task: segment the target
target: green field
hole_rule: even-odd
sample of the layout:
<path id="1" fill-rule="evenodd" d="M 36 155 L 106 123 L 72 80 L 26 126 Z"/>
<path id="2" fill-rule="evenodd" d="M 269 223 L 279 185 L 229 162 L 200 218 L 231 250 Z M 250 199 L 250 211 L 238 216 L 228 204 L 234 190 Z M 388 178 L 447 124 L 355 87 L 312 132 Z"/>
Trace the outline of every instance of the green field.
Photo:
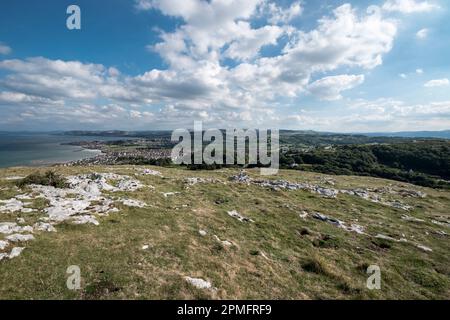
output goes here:
<path id="1" fill-rule="evenodd" d="M 393 191 L 412 190 L 424 192 L 426 197 L 410 197 L 394 192 L 382 196 L 391 201 L 397 200 L 413 208 L 407 211 L 347 194 L 340 194 L 335 198 L 328 198 L 306 190 L 275 190 L 257 185 L 230 181 L 229 177 L 240 173 L 236 168 L 213 171 L 191 171 L 179 168 L 145 167 L 162 172 L 162 176 L 140 174 L 144 167 L 114 166 L 108 167 L 59 167 L 51 169 L 64 176 L 86 173 L 115 173 L 136 178 L 145 186 L 133 192 L 102 192 L 107 196 L 133 199 L 145 202 L 148 206 L 141 208 L 115 203 L 119 211 L 98 217 L 99 225 L 76 225 L 68 221 L 55 225 L 57 232 L 34 231 L 35 240 L 9 246 L 0 252 L 8 253 L 14 246 L 26 247 L 20 256 L 0 261 L 0 299 L 450 299 L 450 227 L 450 191 L 432 189 L 384 179 L 349 176 L 329 176 L 316 173 L 287 170 L 266 179 L 283 179 L 292 182 L 307 182 L 329 188 L 344 189 L 390 187 Z M 25 176 L 36 171 L 45 172 L 46 168 L 11 168 L 0 171 L 0 200 L 7 200 L 20 194 L 32 193 L 30 187 L 16 188 L 17 181 L 4 179 L 13 176 Z M 49 204 L 44 198 L 35 198 L 27 205 L 33 212 L 0 212 L 0 222 L 15 222 L 22 217 L 27 225 L 32 225 L 44 217 Z M 364 227 L 364 235 L 349 231 L 313 217 L 314 211 L 338 219 L 349 225 L 354 223 Z M 73 291 L 66 287 L 66 268 L 75 264 L 81 268 L 81 289 Z M 378 265 L 381 270 L 381 290 L 366 289 L 368 265 Z M 185 277 L 200 278 L 210 282 L 215 289 L 198 289 L 186 281 Z M 226 213 L 233 210 L 252 220 L 242 222 Z M 191 186 L 184 180 L 191 177 L 206 178 L 203 182 Z M 252 178 L 261 179 L 258 169 L 246 170 Z M 405 241 L 397 241 L 376 238 L 377 233 Z M 418 221 L 404 220 L 405 215 Z M 433 250 L 419 249 L 418 244 Z M 199 230 L 205 230 L 207 235 L 200 235 Z M 8 236 L 0 234 L 0 240 Z"/>

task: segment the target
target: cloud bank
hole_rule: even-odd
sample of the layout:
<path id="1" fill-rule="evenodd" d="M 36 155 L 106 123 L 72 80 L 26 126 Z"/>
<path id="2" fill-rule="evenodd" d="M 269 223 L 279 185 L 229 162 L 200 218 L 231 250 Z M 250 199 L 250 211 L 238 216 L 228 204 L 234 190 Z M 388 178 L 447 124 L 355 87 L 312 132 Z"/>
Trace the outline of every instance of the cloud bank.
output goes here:
<path id="1" fill-rule="evenodd" d="M 107 119 L 110 128 L 138 122 L 143 127 L 156 124 L 171 127 L 181 126 L 197 119 L 218 127 L 229 125 L 263 125 L 290 118 L 278 114 L 277 109 L 303 98 L 313 96 L 322 101 L 333 101 L 345 98 L 345 92 L 356 88 L 365 81 L 365 74 L 383 64 L 383 57 L 392 50 L 398 31 L 398 21 L 385 12 L 417 13 L 435 10 L 437 6 L 427 1 L 401 0 L 388 0 L 381 7 L 371 6 L 365 10 L 356 10 L 350 3 L 339 6 L 318 20 L 315 26 L 308 30 L 302 30 L 293 23 L 305 13 L 301 0 L 284 7 L 268 0 L 183 0 L 136 0 L 134 5 L 140 15 L 151 9 L 165 16 L 180 19 L 181 23 L 173 31 L 160 31 L 160 42 L 148 44 L 147 50 L 158 53 L 167 65 L 167 69 L 153 69 L 136 76 L 128 76 L 109 66 L 71 61 L 53 60 L 42 57 L 0 60 L 0 69 L 8 73 L 1 80 L 0 106 L 5 114 L 4 121 L 27 121 L 33 117 L 44 122 L 46 118 L 60 121 L 62 126 L 75 119 L 81 123 L 104 124 Z M 0 54 L 8 54 L 8 47 L 0 44 Z M 16 112 L 14 107 L 20 107 L 20 113 Z M 254 24 L 257 20 L 263 23 Z"/>

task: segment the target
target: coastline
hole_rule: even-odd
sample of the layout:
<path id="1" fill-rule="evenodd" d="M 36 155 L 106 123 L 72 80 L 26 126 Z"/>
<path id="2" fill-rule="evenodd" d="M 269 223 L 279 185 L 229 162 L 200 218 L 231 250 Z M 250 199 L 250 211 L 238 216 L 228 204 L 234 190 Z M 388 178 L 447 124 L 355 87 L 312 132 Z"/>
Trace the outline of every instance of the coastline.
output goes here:
<path id="1" fill-rule="evenodd" d="M 92 139 L 91 137 L 69 137 L 47 134 L 22 134 L 13 135 L 9 133 L 0 136 L 0 168 L 19 167 L 36 167 L 60 165 L 91 158 L 96 157 L 102 154 L 101 148 L 87 148 L 82 145 L 68 144 L 68 142 L 73 142 Z"/>

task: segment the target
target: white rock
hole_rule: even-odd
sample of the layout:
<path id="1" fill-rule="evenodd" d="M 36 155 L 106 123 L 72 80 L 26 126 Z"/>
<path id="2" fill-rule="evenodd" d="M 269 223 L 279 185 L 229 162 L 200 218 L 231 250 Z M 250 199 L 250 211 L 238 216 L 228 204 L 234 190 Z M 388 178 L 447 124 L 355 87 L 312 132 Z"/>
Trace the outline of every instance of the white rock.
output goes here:
<path id="1" fill-rule="evenodd" d="M 339 220 L 328 216 L 317 212 L 315 212 L 312 216 L 313 218 L 326 222 L 333 224 L 337 226 L 341 227 L 345 226 L 343 222 Z"/>
<path id="2" fill-rule="evenodd" d="M 307 218 L 309 214 L 307 211 L 301 211 L 303 212 L 299 213 L 299 217 L 303 219 Z"/>
<path id="3" fill-rule="evenodd" d="M 35 239 L 33 235 L 29 234 L 24 235 L 20 234 L 13 234 L 8 236 L 7 235 L 6 239 L 12 242 L 21 242 L 30 241 Z"/>
<path id="4" fill-rule="evenodd" d="M 23 200 L 31 200 L 33 199 L 31 195 L 27 194 L 23 194 L 15 196 L 16 199 Z"/>
<path id="5" fill-rule="evenodd" d="M 52 225 L 53 224 L 43 222 L 39 222 L 35 224 L 34 224 L 33 228 L 36 230 L 40 231 L 49 232 L 57 232 L 56 228 Z"/>
<path id="6" fill-rule="evenodd" d="M 24 218 L 20 217 L 19 217 L 16 219 L 17 223 L 22 224 L 24 224 L 26 222 Z"/>
<path id="7" fill-rule="evenodd" d="M 76 224 L 87 224 L 89 223 L 98 226 L 99 224 L 99 223 L 95 218 L 95 217 L 88 215 L 83 215 L 81 216 L 77 216 L 73 218 L 73 223 Z"/>
<path id="8" fill-rule="evenodd" d="M 17 212 L 30 212 L 33 210 L 29 208 L 24 208 L 24 203 L 21 201 L 15 198 L 10 198 L 12 199 L 4 200 L 0 200 L 0 204 L 2 203 L 4 204 L 0 206 L 0 212 L 8 212 L 12 213 Z"/>
<path id="9" fill-rule="evenodd" d="M 21 247 L 14 247 L 10 253 L 8 257 L 10 258 L 8 259 L 11 259 L 19 256 L 25 248 Z"/>
<path id="10" fill-rule="evenodd" d="M 148 205 L 144 202 L 138 200 L 130 199 L 121 199 L 120 202 L 121 202 L 125 205 L 131 207 L 137 207 L 142 208 L 147 206 Z"/>
<path id="11" fill-rule="evenodd" d="M 351 224 L 351 226 L 346 228 L 348 231 L 355 232 L 359 234 L 364 234 L 364 227 L 360 225 L 356 224 Z"/>
<path id="12" fill-rule="evenodd" d="M 191 186 L 195 185 L 199 183 L 216 183 L 217 181 L 217 180 L 210 178 L 190 177 L 192 178 L 186 178 L 184 182 L 190 186 Z"/>
<path id="13" fill-rule="evenodd" d="M 431 220 L 432 223 L 440 226 L 445 226 L 450 227 L 450 222 L 447 222 L 435 220 Z"/>
<path id="14" fill-rule="evenodd" d="M 199 289 L 207 289 L 215 291 L 217 289 L 213 287 L 212 286 L 211 282 L 204 280 L 200 278 L 197 278 L 185 277 L 185 280 L 195 287 Z"/>
<path id="15" fill-rule="evenodd" d="M 4 180 L 12 181 L 13 180 L 18 180 L 26 178 L 22 176 L 12 176 L 4 178 Z"/>
<path id="16" fill-rule="evenodd" d="M 418 244 L 420 245 L 417 245 L 418 248 L 426 252 L 431 252 L 434 251 L 430 248 L 426 246 L 422 245 Z"/>
<path id="17" fill-rule="evenodd" d="M 233 244 L 229 241 L 225 240 L 221 240 L 217 235 L 212 236 L 219 242 L 223 245 L 226 246 L 232 246 Z"/>
<path id="18" fill-rule="evenodd" d="M 398 242 L 400 241 L 396 239 L 389 236 L 387 236 L 382 234 L 378 234 L 374 237 L 376 238 L 386 240 Z"/>
<path id="19" fill-rule="evenodd" d="M 11 222 L 2 222 L 4 223 L 0 223 L 0 233 L 4 234 L 8 234 L 26 232 L 33 232 L 33 228 L 30 226 L 19 226 L 15 223 Z"/>
<path id="20" fill-rule="evenodd" d="M 180 194 L 180 192 L 169 192 L 165 193 L 162 193 L 165 198 L 166 196 L 166 198 L 170 196 L 177 195 L 175 194 Z"/>
<path id="21" fill-rule="evenodd" d="M 147 250 L 149 247 L 149 245 L 144 245 L 143 247 L 142 245 L 142 250 Z"/>
<path id="22" fill-rule="evenodd" d="M 142 172 L 143 175 L 149 175 L 158 176 L 162 176 L 161 172 L 155 170 L 149 169 L 144 169 Z"/>
<path id="23" fill-rule="evenodd" d="M 237 219 L 242 222 L 255 222 L 252 219 L 245 217 L 240 214 L 235 210 L 231 211 L 229 211 L 227 212 L 229 216 L 230 216 Z"/>
<path id="24" fill-rule="evenodd" d="M 413 217 L 406 215 L 402 215 L 402 217 L 401 218 L 406 221 L 413 222 L 425 222 L 425 220 Z"/>
<path id="25" fill-rule="evenodd" d="M 0 250 L 2 250 L 6 248 L 9 244 L 9 243 L 8 241 L 0 240 Z"/>

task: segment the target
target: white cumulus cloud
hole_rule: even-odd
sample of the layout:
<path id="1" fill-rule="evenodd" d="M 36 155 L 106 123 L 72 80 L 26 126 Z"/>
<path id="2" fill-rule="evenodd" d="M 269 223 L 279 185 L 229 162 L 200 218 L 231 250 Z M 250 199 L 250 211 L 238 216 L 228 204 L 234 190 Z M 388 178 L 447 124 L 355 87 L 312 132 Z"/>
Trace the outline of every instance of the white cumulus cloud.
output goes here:
<path id="1" fill-rule="evenodd" d="M 438 8 L 439 6 L 429 1 L 411 0 L 387 0 L 382 7 L 385 10 L 391 12 L 398 12 L 408 14 L 412 13 L 429 12 Z"/>
<path id="2" fill-rule="evenodd" d="M 423 85 L 428 88 L 436 87 L 440 87 L 449 86 L 450 84 L 450 83 L 449 79 L 445 78 L 441 79 L 430 80 Z"/>
<path id="3" fill-rule="evenodd" d="M 276 107 L 311 94 L 322 100 L 336 100 L 342 98 L 342 92 L 356 87 L 365 81 L 364 74 L 382 64 L 384 55 L 391 51 L 397 32 L 397 21 L 386 16 L 380 8 L 372 6 L 369 10 L 358 10 L 348 3 L 335 8 L 306 30 L 289 24 L 296 17 L 300 16 L 303 10 L 301 2 L 296 1 L 285 8 L 266 0 L 137 0 L 134 6 L 140 10 L 155 10 L 167 16 L 176 17 L 178 21 L 175 29 L 162 31 L 157 43 L 148 44 L 147 48 L 160 55 L 168 67 L 152 69 L 135 76 L 127 76 L 114 67 L 75 61 L 54 60 L 42 57 L 4 60 L 0 61 L 0 69 L 7 70 L 6 75 L 0 78 L 0 106 L 7 107 L 11 114 L 16 115 L 28 102 L 27 114 L 42 119 L 50 116 L 52 109 L 59 121 L 86 121 L 80 111 L 91 117 L 108 112 L 99 118 L 122 126 L 121 118 L 132 119 L 138 122 L 178 127 L 183 120 L 191 124 L 193 119 L 202 119 L 216 125 L 249 121 L 254 124 L 270 122 L 278 117 Z M 270 55 L 263 49 L 270 46 Z M 72 108 L 80 108 L 76 113 Z M 39 116 L 39 107 L 43 112 Z"/>
<path id="4" fill-rule="evenodd" d="M 6 55 L 11 53 L 12 51 L 12 49 L 7 45 L 1 42 L 0 43 L 0 54 L 2 55 Z"/>
<path id="5" fill-rule="evenodd" d="M 313 94 L 317 96 L 322 100 L 338 100 L 342 98 L 341 93 L 342 91 L 351 89 L 360 84 L 364 82 L 364 75 L 340 75 L 338 76 L 331 76 L 320 79 L 314 82 L 308 86 L 308 90 Z"/>
<path id="6" fill-rule="evenodd" d="M 424 28 L 420 30 L 416 33 L 417 38 L 422 39 L 426 39 L 428 37 L 429 33 L 429 29 L 425 28 Z"/>

